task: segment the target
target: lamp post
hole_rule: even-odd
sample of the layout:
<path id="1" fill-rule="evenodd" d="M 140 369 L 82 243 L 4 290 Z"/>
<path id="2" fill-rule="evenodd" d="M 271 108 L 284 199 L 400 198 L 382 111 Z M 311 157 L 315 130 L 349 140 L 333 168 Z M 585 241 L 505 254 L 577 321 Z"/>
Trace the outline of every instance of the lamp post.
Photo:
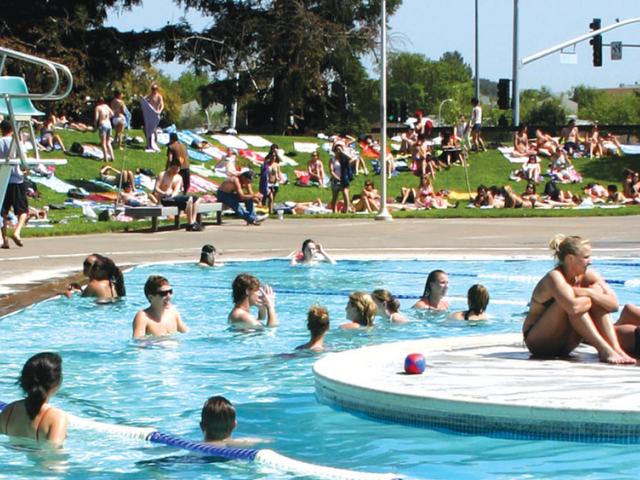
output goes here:
<path id="1" fill-rule="evenodd" d="M 377 220 L 392 220 L 392 217 L 387 208 L 387 175 L 386 152 L 387 141 L 386 136 L 387 127 L 386 76 L 387 59 L 386 50 L 387 35 L 386 28 L 386 0 L 381 0 L 381 52 L 380 85 L 380 133 L 381 137 L 380 142 L 380 152 L 379 159 L 381 170 L 381 194 L 380 209 L 375 218 Z"/>
<path id="2" fill-rule="evenodd" d="M 438 126 L 439 128 L 442 124 L 441 117 L 441 112 L 443 105 L 447 102 L 451 102 L 454 100 L 451 98 L 449 98 L 442 101 L 439 106 L 438 113 Z"/>
<path id="3" fill-rule="evenodd" d="M 480 90 L 479 67 L 479 24 L 478 26 L 479 19 L 479 15 L 478 0 L 475 0 L 475 98 L 480 98 Z"/>

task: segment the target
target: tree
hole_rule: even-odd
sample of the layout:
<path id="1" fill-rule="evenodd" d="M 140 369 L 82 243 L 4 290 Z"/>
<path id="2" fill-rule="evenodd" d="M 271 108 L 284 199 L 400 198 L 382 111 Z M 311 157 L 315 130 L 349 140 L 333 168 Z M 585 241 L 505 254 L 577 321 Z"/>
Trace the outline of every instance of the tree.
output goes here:
<path id="1" fill-rule="evenodd" d="M 361 77 L 357 70 L 362 69 L 358 56 L 373 49 L 378 34 L 380 0 L 275 0 L 268 2 L 257 0 L 178 0 L 185 6 L 197 9 L 212 19 L 212 27 L 200 33 L 201 37 L 224 40 L 224 46 L 211 41 L 208 45 L 202 44 L 202 52 L 216 79 L 209 90 L 216 90 L 220 85 L 228 95 L 223 103 L 230 104 L 234 95 L 253 97 L 252 101 L 268 105 L 272 113 L 274 131 L 284 131 L 291 110 L 309 113 L 308 105 L 313 105 L 314 122 L 324 123 L 342 108 L 353 107 L 349 93 L 352 86 L 348 82 Z M 249 71 L 252 78 L 250 89 L 236 92 L 226 85 L 239 71 Z M 387 11 L 392 14 L 398 7 L 402 0 L 387 0 Z M 341 89 L 345 90 L 342 100 L 338 94 Z M 199 67 L 203 67 L 202 61 L 196 60 Z"/>

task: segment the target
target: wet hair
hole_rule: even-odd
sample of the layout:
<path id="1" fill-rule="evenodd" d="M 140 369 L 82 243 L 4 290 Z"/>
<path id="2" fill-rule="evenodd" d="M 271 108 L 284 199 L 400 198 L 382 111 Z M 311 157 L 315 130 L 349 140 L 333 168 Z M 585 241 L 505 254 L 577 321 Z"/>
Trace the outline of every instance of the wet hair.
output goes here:
<path id="1" fill-rule="evenodd" d="M 96 258 L 89 272 L 89 278 L 97 280 L 108 280 L 114 285 L 117 295 L 120 297 L 126 296 L 126 291 L 124 281 L 124 277 L 121 270 L 117 267 L 112 259 L 101 255 L 94 254 Z"/>
<path id="2" fill-rule="evenodd" d="M 217 441 L 224 440 L 230 437 L 236 425 L 236 412 L 235 408 L 229 400 L 222 396 L 212 396 L 204 404 L 201 413 L 201 417 L 200 426 L 205 436 L 205 441 Z"/>
<path id="3" fill-rule="evenodd" d="M 307 239 L 303 241 L 301 249 L 303 256 L 305 255 L 305 250 L 311 242 L 312 243 L 317 243 L 312 239 Z"/>
<path id="4" fill-rule="evenodd" d="M 307 319 L 307 329 L 310 331 L 312 338 L 317 338 L 324 334 L 329 329 L 330 325 L 329 315 L 327 309 L 319 305 L 314 305 L 309 308 Z"/>
<path id="5" fill-rule="evenodd" d="M 365 292 L 357 291 L 349 294 L 349 303 L 356 308 L 359 317 L 356 322 L 363 326 L 372 326 L 373 324 L 374 317 L 377 311 L 377 307 L 371 296 Z"/>
<path id="6" fill-rule="evenodd" d="M 375 300 L 377 300 L 384 305 L 389 312 L 394 313 L 398 312 L 400 308 L 400 304 L 399 300 L 386 289 L 377 289 L 372 292 L 371 296 Z"/>
<path id="7" fill-rule="evenodd" d="M 583 246 L 590 243 L 590 241 L 579 236 L 566 236 L 563 234 L 556 234 L 549 243 L 549 248 L 554 252 L 553 254 L 559 265 L 563 265 L 566 256 L 570 254 L 577 255 Z"/>
<path id="8" fill-rule="evenodd" d="M 237 275 L 232 284 L 232 297 L 235 304 L 239 303 L 245 300 L 248 296 L 247 290 L 257 290 L 261 286 L 260 282 L 255 276 L 245 273 Z"/>
<path id="9" fill-rule="evenodd" d="M 169 285 L 171 283 L 165 277 L 158 275 L 150 275 L 145 283 L 144 288 L 144 293 L 148 300 L 150 295 L 157 294 L 160 288 L 165 285 Z"/>
<path id="10" fill-rule="evenodd" d="M 13 129 L 11 124 L 8 120 L 4 119 L 0 122 L 0 130 L 2 133 L 4 137 L 13 131 Z"/>
<path id="11" fill-rule="evenodd" d="M 211 266 L 215 263 L 215 259 L 216 249 L 213 245 L 205 244 L 201 250 L 200 259 L 200 263 L 205 263 Z"/>
<path id="12" fill-rule="evenodd" d="M 430 285 L 432 283 L 436 282 L 438 276 L 442 274 L 446 274 L 446 272 L 442 270 L 438 269 L 437 269 L 430 272 L 426 280 L 422 297 L 429 297 L 431 292 Z"/>
<path id="13" fill-rule="evenodd" d="M 91 270 L 97 259 L 106 258 L 102 255 L 97 253 L 92 253 L 85 258 L 83 262 L 83 273 L 85 273 L 85 275 L 90 276 Z"/>
<path id="14" fill-rule="evenodd" d="M 480 284 L 475 284 L 470 287 L 467 293 L 467 299 L 469 310 L 466 314 L 480 314 L 484 312 L 488 306 L 490 297 L 489 292 L 487 288 Z"/>
<path id="15" fill-rule="evenodd" d="M 27 396 L 25 400 L 25 408 L 30 419 L 34 419 L 38 414 L 47 397 L 52 390 L 60 386 L 62 382 L 62 359 L 58 354 L 50 352 L 43 352 L 35 355 L 28 359 L 23 368 L 18 383 Z"/>

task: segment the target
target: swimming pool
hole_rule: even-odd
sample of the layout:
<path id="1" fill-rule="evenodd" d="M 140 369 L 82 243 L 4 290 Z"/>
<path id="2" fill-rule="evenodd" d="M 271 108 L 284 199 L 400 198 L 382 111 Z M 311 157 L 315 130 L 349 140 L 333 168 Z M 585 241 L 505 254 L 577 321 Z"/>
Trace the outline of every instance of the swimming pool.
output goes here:
<path id="1" fill-rule="evenodd" d="M 290 268 L 284 260 L 229 262 L 225 267 L 205 270 L 190 264 L 141 266 L 126 274 L 128 300 L 113 305 L 95 306 L 89 299 L 53 299 L 2 319 L 4 353 L 0 360 L 0 401 L 11 401 L 20 395 L 14 382 L 26 358 L 40 350 L 58 351 L 64 358 L 64 383 L 53 403 L 76 415 L 110 423 L 152 427 L 184 438 L 201 439 L 198 424 L 202 403 L 213 394 L 225 395 L 237 406 L 239 426 L 235 436 L 258 436 L 272 441 L 264 447 L 306 462 L 374 472 L 394 472 L 411 478 L 575 478 L 638 478 L 640 459 L 634 446 L 531 440 L 515 440 L 458 434 L 379 421 L 317 403 L 311 367 L 318 356 L 289 354 L 307 339 L 305 320 L 307 307 L 316 301 L 328 307 L 333 325 L 326 342 L 334 351 L 404 339 L 518 332 L 530 293 L 537 279 L 552 266 L 551 261 L 341 261 L 335 266 Z M 9 478 L 241 478 L 295 478 L 287 474 L 240 462 L 214 463 L 183 451 L 95 433 L 72 430 L 61 454 L 18 450 L 0 436 L 0 477 Z M 427 271 L 440 267 L 450 272 L 451 309 L 464 309 L 466 291 L 471 284 L 481 282 L 491 290 L 490 321 L 474 325 L 437 318 L 418 318 L 410 324 L 393 326 L 381 323 L 370 332 L 340 332 L 336 327 L 343 322 L 347 292 L 384 287 L 399 295 L 419 296 Z M 148 274 L 161 273 L 173 283 L 175 302 L 192 331 L 171 341 L 141 346 L 130 340 L 133 313 L 147 304 L 141 291 Z M 230 282 L 239 272 L 251 272 L 276 289 L 280 327 L 263 333 L 236 333 L 227 329 L 226 317 L 231 307 Z M 613 285 L 621 303 L 637 301 L 640 266 L 629 261 L 601 260 L 593 264 Z M 412 300 L 402 300 L 403 311 L 408 314 Z"/>

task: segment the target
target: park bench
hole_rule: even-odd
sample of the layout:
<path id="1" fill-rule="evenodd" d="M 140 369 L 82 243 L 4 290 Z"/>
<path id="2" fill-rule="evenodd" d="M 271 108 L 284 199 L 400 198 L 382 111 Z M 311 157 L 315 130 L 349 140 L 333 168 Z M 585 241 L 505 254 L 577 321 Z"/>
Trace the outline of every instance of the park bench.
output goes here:
<path id="1" fill-rule="evenodd" d="M 164 206 L 158 205 L 156 206 L 141 206 L 137 207 L 125 206 L 125 215 L 135 219 L 151 218 L 152 222 L 151 231 L 155 233 L 158 229 L 158 217 L 175 216 L 174 228 L 178 229 L 180 226 L 180 212 L 177 206 Z M 222 203 L 217 202 L 215 203 L 202 203 L 198 205 L 197 220 L 201 224 L 201 215 L 207 213 L 216 212 L 216 222 L 219 226 L 222 222 Z"/>

